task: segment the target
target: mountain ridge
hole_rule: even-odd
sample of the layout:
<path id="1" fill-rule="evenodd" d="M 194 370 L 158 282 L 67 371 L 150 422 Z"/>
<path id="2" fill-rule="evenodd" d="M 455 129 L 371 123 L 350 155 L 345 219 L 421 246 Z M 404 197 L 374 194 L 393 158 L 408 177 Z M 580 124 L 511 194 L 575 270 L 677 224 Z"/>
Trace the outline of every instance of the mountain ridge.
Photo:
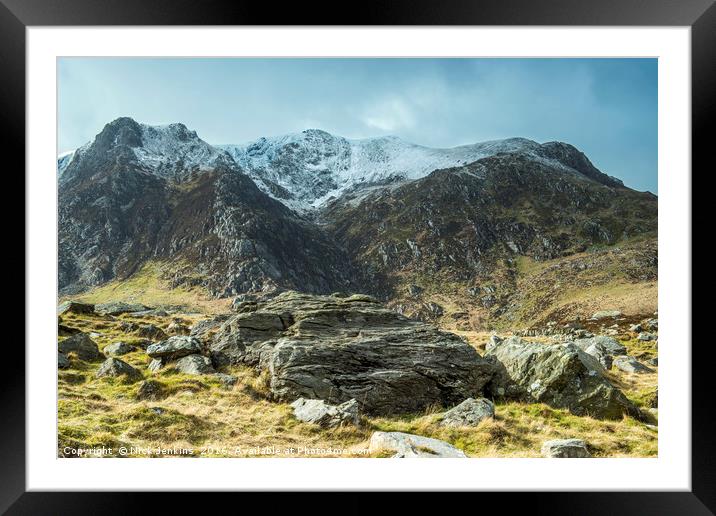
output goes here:
<path id="1" fill-rule="evenodd" d="M 125 117 L 107 124 L 92 142 L 59 159 L 59 282 L 61 295 L 75 294 L 111 281 L 129 277 L 149 262 L 166 262 L 164 274 L 171 285 L 200 287 L 216 298 L 246 293 L 267 293 L 291 289 L 314 293 L 349 291 L 373 294 L 419 317 L 439 316 L 442 311 L 412 293 L 438 279 L 460 291 L 478 292 L 464 303 L 499 317 L 515 287 L 515 267 L 521 258 L 544 261 L 583 252 L 593 246 L 612 245 L 639 235 L 656 235 L 657 198 L 653 194 L 637 192 L 598 170 L 581 151 L 566 143 L 510 139 L 448 149 L 452 154 L 384 137 L 364 140 L 354 149 L 351 142 L 315 129 L 276 141 L 262 140 L 233 153 L 210 145 L 181 123 L 150 127 Z M 463 163 L 465 156 L 482 157 Z M 321 202 L 307 209 L 308 200 Z"/>
<path id="2" fill-rule="evenodd" d="M 309 213 L 320 209 L 330 200 L 355 187 L 401 179 L 412 180 L 424 177 L 434 170 L 467 164 L 503 152 L 529 153 L 534 159 L 544 160 L 609 186 L 620 188 L 624 186 L 622 181 L 599 171 L 583 153 L 570 144 L 557 141 L 541 143 L 520 136 L 446 148 L 434 148 L 410 143 L 396 136 L 383 136 L 359 139 L 349 139 L 316 129 L 259 139 L 241 144 L 210 145 L 180 123 L 153 126 L 139 123 L 127 117 L 110 122 L 125 121 L 133 125 L 133 137 L 128 140 L 140 162 L 160 175 L 173 175 L 183 166 L 189 168 L 210 164 L 210 160 L 231 158 L 266 194 L 299 213 Z M 92 142 L 58 157 L 58 176 L 62 174 L 74 157 L 86 149 Z M 173 145 L 169 134 L 181 141 L 182 145 Z"/>

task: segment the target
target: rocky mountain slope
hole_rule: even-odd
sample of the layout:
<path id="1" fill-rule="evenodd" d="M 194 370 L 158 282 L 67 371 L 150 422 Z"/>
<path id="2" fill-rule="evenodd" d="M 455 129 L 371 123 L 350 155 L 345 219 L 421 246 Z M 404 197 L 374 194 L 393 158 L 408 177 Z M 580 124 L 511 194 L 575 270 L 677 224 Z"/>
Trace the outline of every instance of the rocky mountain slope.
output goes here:
<path id="1" fill-rule="evenodd" d="M 278 288 L 299 288 L 306 291 L 326 291 L 350 287 L 350 261 L 316 226 L 298 217 L 286 207 L 261 192 L 228 155 L 210 146 L 180 124 L 155 129 L 124 118 L 108 124 L 93 142 L 76 151 L 62 172 L 59 182 L 59 285 L 61 293 L 72 293 L 118 278 L 127 278 L 149 260 L 163 260 L 171 263 L 170 271 L 176 284 L 199 284 L 216 296 L 227 296 L 242 292 Z"/>
<path id="2" fill-rule="evenodd" d="M 624 187 L 620 181 L 598 170 L 581 151 L 566 143 L 554 142 L 541 144 L 520 137 L 447 149 L 430 149 L 389 137 L 352 141 L 316 129 L 241 145 L 211 146 L 180 123 L 154 128 L 124 117 L 109 123 L 93 141 L 58 160 L 59 188 L 59 279 L 61 295 L 78 293 L 115 279 L 127 279 L 148 263 L 161 263 L 163 278 L 174 286 L 199 286 L 216 297 L 291 289 L 314 293 L 349 291 L 376 295 L 401 312 L 424 319 L 443 317 L 445 310 L 432 294 L 449 293 L 455 301 L 494 319 L 513 314 L 520 269 L 526 259 L 539 264 L 639 238 L 656 239 L 657 197 Z M 655 278 L 656 246 L 637 266 L 633 277 Z M 609 260 L 600 260 L 603 271 L 611 267 Z"/>
<path id="3" fill-rule="evenodd" d="M 464 166 L 435 171 L 426 177 L 413 181 L 394 182 L 386 187 L 354 189 L 326 206 L 320 213 L 319 221 L 373 279 L 369 282 L 377 287 L 373 293 L 390 298 L 416 298 L 425 288 L 461 284 L 464 297 L 480 298 L 488 308 L 499 296 L 499 292 L 514 283 L 518 261 L 524 259 L 541 262 L 582 252 L 594 246 L 608 246 L 638 235 L 655 234 L 657 227 L 657 202 L 655 196 L 615 185 L 610 179 L 586 169 L 584 174 L 576 174 L 523 153 L 501 153 Z M 572 163 L 581 156 L 574 148 L 561 159 Z"/>

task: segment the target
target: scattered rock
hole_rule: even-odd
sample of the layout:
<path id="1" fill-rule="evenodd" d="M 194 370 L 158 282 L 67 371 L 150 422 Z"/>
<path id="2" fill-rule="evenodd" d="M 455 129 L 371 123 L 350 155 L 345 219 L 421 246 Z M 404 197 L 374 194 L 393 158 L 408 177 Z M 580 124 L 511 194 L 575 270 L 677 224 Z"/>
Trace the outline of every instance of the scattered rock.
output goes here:
<path id="1" fill-rule="evenodd" d="M 613 360 L 613 355 L 601 342 L 590 339 L 583 339 L 580 341 L 576 341 L 575 344 L 587 354 L 595 358 L 604 369 L 607 370 L 611 369 Z"/>
<path id="2" fill-rule="evenodd" d="M 100 353 L 96 343 L 85 333 L 78 333 L 63 340 L 58 343 L 58 350 L 65 355 L 69 353 L 74 352 L 79 359 L 86 361 L 96 360 L 102 356 Z"/>
<path id="3" fill-rule="evenodd" d="M 649 358 L 648 363 L 653 366 L 658 366 L 658 357 L 654 357 L 650 359 Z"/>
<path id="4" fill-rule="evenodd" d="M 58 368 L 61 369 L 69 368 L 70 364 L 69 360 L 66 355 L 62 353 L 58 353 Z"/>
<path id="5" fill-rule="evenodd" d="M 59 324 L 58 327 L 58 336 L 70 336 L 75 335 L 82 332 L 80 329 L 61 324 Z"/>
<path id="6" fill-rule="evenodd" d="M 443 307 L 440 305 L 436 303 L 432 302 L 425 303 L 425 307 L 430 314 L 435 317 L 439 317 L 443 315 L 444 311 Z"/>
<path id="7" fill-rule="evenodd" d="M 168 360 L 172 360 L 189 355 L 201 353 L 201 344 L 197 338 L 189 336 L 173 336 L 164 341 L 148 346 L 146 350 L 147 354 L 153 358 L 162 358 Z"/>
<path id="8" fill-rule="evenodd" d="M 644 328 L 643 327 L 640 323 L 636 323 L 638 324 L 634 324 L 629 327 L 629 331 L 637 333 L 642 332 Z"/>
<path id="9" fill-rule="evenodd" d="M 262 302 L 255 312 L 235 315 L 225 322 L 210 345 L 212 361 L 218 365 L 243 363 L 268 371 L 270 375 L 270 388 L 274 398 L 279 400 L 318 399 L 336 405 L 352 399 L 357 399 L 363 412 L 371 414 L 392 414 L 418 411 L 435 404 L 452 405 L 470 397 L 478 397 L 493 373 L 494 367 L 456 335 L 441 331 L 431 325 L 404 317 L 385 308 L 371 297 L 355 295 L 345 298 L 284 292 L 266 303 Z"/>
<path id="10" fill-rule="evenodd" d="M 625 346 L 616 339 L 609 336 L 594 336 L 594 337 L 582 339 L 576 339 L 574 342 L 579 348 L 585 351 L 593 345 L 598 345 L 608 354 L 612 356 L 622 355 L 626 355 L 627 351 Z"/>
<path id="11" fill-rule="evenodd" d="M 577 338 L 581 339 L 585 339 L 594 337 L 594 334 L 584 329 L 577 329 L 573 331 L 573 333 Z"/>
<path id="12" fill-rule="evenodd" d="M 136 323 L 129 321 L 121 321 L 118 326 L 119 330 L 125 333 L 131 333 L 136 331 L 139 329 L 139 325 Z"/>
<path id="13" fill-rule="evenodd" d="M 147 339 L 143 339 L 141 340 L 137 340 L 133 341 L 134 345 L 135 346 L 141 348 L 141 349 L 146 351 L 147 348 L 155 342 L 152 341 Z"/>
<path id="14" fill-rule="evenodd" d="M 458 427 L 463 426 L 476 426 L 482 421 L 489 418 L 494 418 L 495 412 L 493 403 L 489 400 L 485 398 L 475 399 L 469 398 L 460 404 L 444 413 L 443 417 L 440 424 L 444 426 Z"/>
<path id="15" fill-rule="evenodd" d="M 553 458 L 589 458 L 591 456 L 584 441 L 579 439 L 560 439 L 558 440 L 552 440 L 544 442 L 541 449 L 541 452 L 544 457 Z"/>
<path id="16" fill-rule="evenodd" d="M 488 351 L 492 349 L 496 346 L 500 344 L 504 339 L 496 335 L 491 335 L 488 340 L 485 347 L 486 351 Z"/>
<path id="17" fill-rule="evenodd" d="M 408 295 L 412 297 L 417 297 L 421 295 L 424 290 L 422 287 L 412 284 L 411 284 L 407 286 Z"/>
<path id="18" fill-rule="evenodd" d="M 120 315 L 125 313 L 140 312 L 149 310 L 149 307 L 141 304 L 133 304 L 122 302 L 109 302 L 95 305 L 95 312 L 101 315 L 112 315 L 110 316 Z"/>
<path id="19" fill-rule="evenodd" d="M 167 334 L 163 330 L 157 326 L 153 324 L 143 324 L 139 325 L 135 331 L 138 336 L 148 339 L 155 340 L 163 340 L 167 338 Z"/>
<path id="20" fill-rule="evenodd" d="M 400 432 L 374 432 L 371 437 L 369 447 L 370 454 L 384 452 L 394 453 L 391 458 L 466 458 L 465 453 L 461 450 L 444 441 L 436 439 Z"/>
<path id="21" fill-rule="evenodd" d="M 154 380 L 144 380 L 139 386 L 137 394 L 137 400 L 145 400 L 156 401 L 164 397 L 165 394 L 163 385 L 159 382 Z"/>
<path id="22" fill-rule="evenodd" d="M 158 359 L 153 359 L 148 366 L 148 370 L 152 372 L 156 372 L 160 370 L 164 365 L 164 363 L 165 363 L 163 359 L 157 358 Z"/>
<path id="23" fill-rule="evenodd" d="M 193 354 L 191 355 L 185 356 L 177 360 L 174 366 L 181 373 L 194 375 L 211 374 L 217 373 L 213 367 L 209 358 L 198 354 Z"/>
<path id="24" fill-rule="evenodd" d="M 642 341 L 652 341 L 657 339 L 656 335 L 646 332 L 642 332 L 637 335 L 637 340 Z"/>
<path id="25" fill-rule="evenodd" d="M 191 327 L 189 335 L 197 338 L 202 341 L 208 342 L 216 331 L 232 316 L 229 314 L 220 314 L 211 319 L 202 320 L 196 323 Z"/>
<path id="26" fill-rule="evenodd" d="M 104 353 L 108 355 L 120 356 L 134 351 L 135 347 L 125 342 L 119 342 L 113 343 L 106 346 L 103 350 Z"/>
<path id="27" fill-rule="evenodd" d="M 251 304 L 256 305 L 258 298 L 255 294 L 250 294 L 240 294 L 236 296 L 232 302 L 231 309 L 235 310 L 244 308 L 247 304 Z"/>
<path id="28" fill-rule="evenodd" d="M 130 381 L 137 381 L 142 379 L 142 373 L 127 363 L 118 358 L 110 357 L 103 362 L 96 374 L 97 377 L 112 377 L 125 376 Z"/>
<path id="29" fill-rule="evenodd" d="M 628 356 L 619 356 L 614 358 L 614 367 L 625 372 L 630 373 L 637 374 L 652 373 L 655 371 L 650 368 L 644 365 L 637 361 L 634 357 Z"/>
<path id="30" fill-rule="evenodd" d="M 189 335 L 190 331 L 188 327 L 176 321 L 172 321 L 167 328 L 166 333 L 173 336 L 182 335 Z"/>
<path id="31" fill-rule="evenodd" d="M 221 373 L 215 373 L 214 377 L 216 377 L 221 381 L 222 385 L 225 389 L 230 389 L 238 382 L 238 378 L 232 375 Z"/>
<path id="32" fill-rule="evenodd" d="M 322 400 L 300 398 L 291 404 L 294 415 L 298 420 L 319 425 L 325 428 L 329 428 L 339 426 L 347 423 L 358 427 L 359 421 L 359 406 L 357 401 L 353 399 L 339 405 L 329 405 Z"/>
<path id="33" fill-rule="evenodd" d="M 621 316 L 623 314 L 619 311 L 615 310 L 606 310 L 600 311 L 594 313 L 591 318 L 593 320 L 598 320 L 608 318 L 616 318 Z"/>
<path id="34" fill-rule="evenodd" d="M 57 311 L 57 315 L 61 315 L 67 313 L 71 313 L 85 315 L 90 315 L 95 313 L 95 306 L 91 304 L 74 301 L 65 301 L 58 306 Z"/>
<path id="35" fill-rule="evenodd" d="M 549 345 L 524 341 L 518 337 L 510 337 L 488 352 L 485 357 L 494 361 L 497 368 L 496 374 L 488 387 L 494 396 L 499 396 L 502 388 L 505 397 L 543 403 L 559 408 L 566 408 L 576 415 L 589 415 L 596 418 L 619 419 L 625 413 L 637 415 L 638 411 L 619 389 L 613 386 L 601 372 L 602 368 L 597 360 L 572 343 Z"/>
<path id="36" fill-rule="evenodd" d="M 564 324 L 563 327 L 567 332 L 571 332 L 584 329 L 583 325 L 578 321 L 580 320 L 574 320 L 576 321 L 571 321 Z"/>

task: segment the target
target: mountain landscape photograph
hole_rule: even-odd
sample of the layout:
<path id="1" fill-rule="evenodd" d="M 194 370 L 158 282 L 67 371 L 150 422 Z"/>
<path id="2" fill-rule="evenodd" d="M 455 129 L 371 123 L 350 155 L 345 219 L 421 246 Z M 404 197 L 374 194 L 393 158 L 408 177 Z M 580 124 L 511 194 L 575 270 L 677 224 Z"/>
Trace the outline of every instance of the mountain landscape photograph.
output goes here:
<path id="1" fill-rule="evenodd" d="M 57 255 L 58 335 L 57 457 L 146 457 L 565 458 L 657 457 L 658 451 L 658 276 L 657 59 L 188 58 L 69 58 L 58 59 Z"/>

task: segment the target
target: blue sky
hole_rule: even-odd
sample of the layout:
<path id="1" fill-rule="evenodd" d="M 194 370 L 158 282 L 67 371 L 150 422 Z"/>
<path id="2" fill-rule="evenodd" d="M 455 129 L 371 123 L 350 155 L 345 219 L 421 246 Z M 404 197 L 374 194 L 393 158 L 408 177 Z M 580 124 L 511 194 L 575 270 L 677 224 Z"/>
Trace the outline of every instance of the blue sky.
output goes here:
<path id="1" fill-rule="evenodd" d="M 657 192 L 657 59 L 245 59 L 61 58 L 58 62 L 59 92 L 59 152 L 68 151 L 90 141 L 108 121 L 124 115 L 149 124 L 182 122 L 211 144 L 240 143 L 262 137 L 319 128 L 351 139 L 391 134 L 421 145 L 444 147 L 517 136 L 542 142 L 556 140 L 568 142 L 582 150 L 603 172 L 619 177 L 632 188 Z"/>

